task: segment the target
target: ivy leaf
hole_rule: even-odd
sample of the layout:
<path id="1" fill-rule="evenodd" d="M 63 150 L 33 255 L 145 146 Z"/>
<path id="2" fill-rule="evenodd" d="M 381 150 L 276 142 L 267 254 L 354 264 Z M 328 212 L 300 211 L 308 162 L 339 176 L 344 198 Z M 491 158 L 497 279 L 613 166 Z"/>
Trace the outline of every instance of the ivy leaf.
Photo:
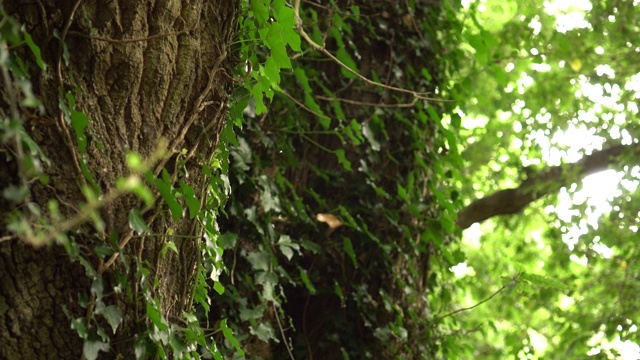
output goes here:
<path id="1" fill-rule="evenodd" d="M 84 132 L 89 122 L 88 116 L 81 112 L 75 109 L 76 104 L 75 101 L 75 97 L 69 92 L 67 92 L 66 96 L 69 106 L 68 111 L 69 118 L 68 120 L 71 124 L 74 130 L 78 144 L 78 150 L 82 153 L 86 152 L 87 138 Z"/>
<path id="2" fill-rule="evenodd" d="M 151 231 L 144 220 L 140 211 L 136 206 L 130 210 L 129 217 L 129 225 L 138 235 L 142 235 L 144 233 L 150 233 Z"/>
<path id="3" fill-rule="evenodd" d="M 276 339 L 275 332 L 273 328 L 271 327 L 269 323 L 267 323 L 261 322 L 256 328 L 252 327 L 250 333 L 256 336 L 261 340 L 267 343 L 271 340 Z"/>
<path id="4" fill-rule="evenodd" d="M 160 179 L 156 179 L 155 183 L 161 195 L 169 207 L 172 217 L 176 221 L 181 218 L 183 210 L 181 206 L 177 201 L 175 197 L 172 192 L 171 186 L 167 183 Z M 166 169 L 162 171 L 166 173 Z"/>
<path id="5" fill-rule="evenodd" d="M 359 73 L 356 63 L 351 56 L 345 49 L 344 47 L 340 47 L 336 53 L 336 57 L 344 64 L 355 72 Z M 349 71 L 341 67 L 341 71 L 343 75 L 349 78 L 356 78 L 356 75 Z"/>
<path id="6" fill-rule="evenodd" d="M 146 307 L 147 315 L 154 325 L 161 331 L 165 331 L 169 329 L 169 326 L 163 318 L 161 313 L 157 307 L 151 302 L 147 302 Z"/>
<path id="7" fill-rule="evenodd" d="M 251 10 L 253 11 L 254 15 L 258 21 L 266 24 L 269 18 L 269 9 L 267 5 L 264 0 L 251 0 L 250 4 L 251 6 Z"/>
<path id="8" fill-rule="evenodd" d="M 97 359 L 99 351 L 106 352 L 110 349 L 109 344 L 104 342 L 100 340 L 85 340 L 83 346 L 83 355 L 85 359 L 89 360 L 93 360 Z"/>
<path id="9" fill-rule="evenodd" d="M 81 317 L 79 318 L 73 319 L 71 322 L 71 328 L 75 330 L 82 339 L 86 339 L 88 336 L 88 332 L 86 319 L 85 317 Z"/>
<path id="10" fill-rule="evenodd" d="M 274 0 L 272 4 L 273 11 L 279 23 L 283 25 L 282 38 L 294 51 L 301 51 L 301 41 L 300 37 L 294 29 L 295 23 L 295 12 L 290 7 L 286 6 L 285 0 Z"/>
<path id="11" fill-rule="evenodd" d="M 376 140 L 375 136 L 370 126 L 370 122 L 365 122 L 362 126 L 362 134 L 367 140 L 370 144 L 372 149 L 375 151 L 379 151 L 381 147 L 380 143 Z"/>
<path id="12" fill-rule="evenodd" d="M 283 68 L 292 68 L 291 63 L 288 55 L 286 49 L 284 41 L 282 36 L 283 32 L 283 28 L 282 24 L 275 22 L 277 23 L 272 23 L 271 27 L 267 35 L 265 40 L 267 45 L 271 51 L 271 56 L 275 58 L 278 67 Z"/>
<path id="13" fill-rule="evenodd" d="M 122 321 L 123 317 L 121 311 L 116 306 L 112 305 L 106 306 L 102 305 L 96 307 L 96 314 L 102 315 L 108 322 L 112 329 L 115 335 L 117 328 Z M 104 303 L 99 303 L 102 304 Z"/>
<path id="14" fill-rule="evenodd" d="M 24 200 L 29 194 L 29 188 L 26 186 L 18 186 L 12 184 L 8 186 L 3 190 L 3 197 L 11 202 L 18 203 Z"/>
<path id="15" fill-rule="evenodd" d="M 40 48 L 36 45 L 32 38 L 30 34 L 23 29 L 23 33 L 25 41 L 25 42 L 33 54 L 36 60 L 36 62 L 39 67 L 42 71 L 46 71 L 46 64 L 43 60 L 41 54 Z"/>
<path id="16" fill-rule="evenodd" d="M 219 295 L 223 295 L 225 291 L 225 288 L 220 282 L 216 281 L 215 280 L 213 288 Z"/>
<path id="17" fill-rule="evenodd" d="M 291 260 L 294 254 L 294 250 L 299 251 L 300 247 L 299 244 L 293 243 L 289 235 L 281 235 L 281 236 L 277 244 L 278 244 L 279 248 L 282 253 L 287 259 L 287 260 Z"/>
<path id="18" fill-rule="evenodd" d="M 308 274 L 306 269 L 304 269 L 299 266 L 298 267 L 299 273 L 302 281 L 305 286 L 311 295 L 315 294 L 317 290 L 316 289 L 309 278 Z"/>
<path id="19" fill-rule="evenodd" d="M 355 252 L 351 240 L 347 237 L 343 237 L 343 248 L 351 260 L 353 264 L 357 269 L 358 265 Z"/>
<path id="20" fill-rule="evenodd" d="M 169 249 L 171 249 L 174 253 L 179 254 L 179 252 L 174 242 L 173 241 L 169 241 L 165 243 L 164 244 L 161 251 L 162 258 L 163 257 L 164 257 Z"/>
<path id="21" fill-rule="evenodd" d="M 247 259 L 251 265 L 253 270 L 258 271 L 268 271 L 270 262 L 270 258 L 268 253 L 264 252 L 253 252 L 247 255 Z"/>
<path id="22" fill-rule="evenodd" d="M 345 155 L 345 151 L 342 149 L 338 149 L 335 151 L 335 155 L 337 156 L 339 163 L 343 165 L 344 168 L 348 171 L 352 171 L 351 165 L 350 161 L 346 159 Z"/>
<path id="23" fill-rule="evenodd" d="M 279 84 L 281 79 L 280 78 L 280 71 L 281 67 L 278 64 L 276 58 L 272 56 L 268 58 L 265 64 L 264 71 L 266 77 L 275 85 Z"/>
<path id="24" fill-rule="evenodd" d="M 186 184 L 183 180 L 180 180 L 181 189 L 184 197 L 185 202 L 189 210 L 190 220 L 197 216 L 200 211 L 200 203 L 196 197 L 194 189 L 190 186 Z"/>
<path id="25" fill-rule="evenodd" d="M 240 356 L 244 356 L 244 352 L 240 347 L 239 343 L 237 339 L 233 334 L 232 330 L 227 326 L 227 319 L 223 319 L 220 323 L 220 327 L 222 331 L 224 336 L 234 347 Z"/>
<path id="26" fill-rule="evenodd" d="M 93 250 L 95 254 L 99 256 L 100 258 L 104 258 L 109 255 L 113 254 L 113 250 L 111 247 L 104 243 L 99 243 L 101 244 L 96 245 Z"/>

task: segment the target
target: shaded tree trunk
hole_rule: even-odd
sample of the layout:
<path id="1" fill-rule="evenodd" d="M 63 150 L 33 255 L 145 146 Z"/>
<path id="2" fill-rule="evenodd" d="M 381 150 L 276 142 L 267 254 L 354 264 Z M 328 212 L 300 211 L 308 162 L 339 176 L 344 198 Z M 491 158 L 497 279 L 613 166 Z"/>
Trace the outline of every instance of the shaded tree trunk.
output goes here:
<path id="1" fill-rule="evenodd" d="M 201 173 L 202 163 L 210 158 L 224 122 L 224 105 L 230 80 L 225 70 L 238 15 L 238 1 L 116 1 L 98 0 L 90 1 L 18 0 L 5 3 L 7 12 L 25 26 L 41 49 L 48 68 L 41 73 L 31 66 L 31 78 L 36 94 L 44 101 L 45 114 L 26 114 L 25 127 L 52 162 L 45 170 L 51 180 L 48 186 L 34 184 L 31 189 L 31 200 L 44 210 L 49 199 L 58 199 L 63 216 L 70 217 L 78 213 L 77 205 L 84 200 L 80 184 L 87 183 L 81 171 L 82 158 L 103 194 L 114 188 L 116 179 L 129 174 L 124 155 L 130 150 L 147 157 L 155 151 L 161 138 L 167 139 L 169 145 L 165 169 L 174 173 L 176 154 L 185 149 L 195 149 L 195 156 L 180 170 L 190 174 L 184 180 L 197 191 L 208 186 Z M 116 353 L 132 353 L 132 336 L 145 328 L 142 295 L 135 292 L 141 279 L 135 277 L 136 262 L 151 270 L 147 281 L 159 281 L 154 294 L 160 298 L 163 315 L 168 319 L 180 318 L 184 310 L 190 309 L 194 273 L 198 264 L 200 227 L 187 217 L 175 222 L 160 202 L 144 215 L 154 233 L 165 235 L 170 228 L 175 234 L 193 235 L 193 238 L 133 236 L 127 214 L 139 201 L 126 195 L 101 210 L 105 232 L 95 227 L 85 226 L 69 235 L 79 244 L 79 250 L 95 269 L 105 269 L 105 302 L 119 306 L 125 319 L 113 337 L 111 357 Z M 91 283 L 80 264 L 70 262 L 66 252 L 57 245 L 37 249 L 14 238 L 0 243 L 0 357 L 7 359 L 81 358 L 82 341 L 71 327 L 70 320 L 88 315 L 78 299 L 89 296 Z M 85 155 L 78 151 L 74 130 L 64 121 L 59 108 L 60 94 L 67 91 L 76 95 L 77 109 L 89 116 L 88 143 Z M 97 244 L 109 243 L 109 237 L 118 241 L 130 238 L 115 265 L 107 268 L 104 259 L 92 252 Z M 129 280 L 133 296 L 114 294 L 115 279 L 110 272 L 115 268 Z M 160 257 L 163 243 L 172 240 L 179 250 L 179 255 L 170 252 Z M 70 56 L 68 66 L 59 40 L 54 35 L 54 29 L 63 37 Z M 3 190 L 15 178 L 1 176 Z M 3 156 L 2 163 L 8 168 L 16 167 L 11 160 Z M 10 236 L 3 224 L 2 235 Z"/>

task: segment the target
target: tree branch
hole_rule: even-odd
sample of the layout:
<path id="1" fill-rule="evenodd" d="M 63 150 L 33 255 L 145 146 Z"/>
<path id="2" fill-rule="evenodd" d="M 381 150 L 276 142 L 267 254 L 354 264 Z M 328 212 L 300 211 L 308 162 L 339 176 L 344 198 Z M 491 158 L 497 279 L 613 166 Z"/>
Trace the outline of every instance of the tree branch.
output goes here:
<path id="1" fill-rule="evenodd" d="M 607 149 L 595 152 L 590 155 L 583 157 L 579 162 L 552 167 L 531 176 L 516 188 L 506 189 L 474 201 L 465 208 L 459 212 L 457 223 L 463 230 L 474 224 L 498 215 L 504 215 L 517 213 L 532 202 L 540 198 L 557 191 L 561 188 L 576 182 L 589 175 L 608 169 L 617 164 L 618 157 L 627 152 L 640 155 L 640 143 L 636 143 L 629 145 L 617 145 Z"/>

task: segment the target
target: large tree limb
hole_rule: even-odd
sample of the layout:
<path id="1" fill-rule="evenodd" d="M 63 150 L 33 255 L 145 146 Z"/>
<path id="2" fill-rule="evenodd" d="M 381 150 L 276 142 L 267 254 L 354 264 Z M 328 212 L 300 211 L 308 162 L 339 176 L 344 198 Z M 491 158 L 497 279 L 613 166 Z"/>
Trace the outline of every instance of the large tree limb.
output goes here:
<path id="1" fill-rule="evenodd" d="M 503 190 L 474 201 L 465 208 L 459 212 L 457 223 L 461 229 L 465 229 L 477 222 L 481 222 L 494 216 L 517 213 L 530 203 L 542 197 L 555 192 L 561 188 L 578 181 L 587 176 L 610 168 L 618 163 L 619 156 L 628 151 L 636 154 L 640 154 L 640 144 L 636 143 L 630 145 L 618 145 L 601 151 L 597 151 L 575 163 L 551 167 L 528 178 L 519 187 Z"/>

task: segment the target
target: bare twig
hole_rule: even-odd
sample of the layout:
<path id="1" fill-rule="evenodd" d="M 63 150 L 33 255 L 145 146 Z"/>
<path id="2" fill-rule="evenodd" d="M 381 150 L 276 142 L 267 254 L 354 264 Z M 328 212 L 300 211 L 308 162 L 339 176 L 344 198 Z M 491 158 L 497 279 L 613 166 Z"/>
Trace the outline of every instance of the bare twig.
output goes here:
<path id="1" fill-rule="evenodd" d="M 390 104 L 380 103 L 364 102 L 358 101 L 342 98 L 335 98 L 327 97 L 319 95 L 315 98 L 326 101 L 331 101 L 335 100 L 349 104 L 361 106 L 366 106 L 384 108 L 409 108 L 414 106 L 418 100 L 418 98 L 414 97 L 413 101 L 409 103 Z"/>
<path id="2" fill-rule="evenodd" d="M 319 113 L 311 109 L 292 96 L 286 92 L 285 91 L 281 91 L 281 93 L 291 100 L 296 104 L 306 111 L 319 117 L 322 118 L 330 119 L 331 118 L 327 116 Z"/>
<path id="3" fill-rule="evenodd" d="M 58 125 L 59 129 L 62 133 L 64 140 L 70 151 L 72 156 L 73 164 L 77 172 L 79 178 L 82 185 L 86 187 L 86 180 L 82 172 L 80 164 L 79 155 L 75 147 L 68 127 L 65 123 L 64 115 L 64 111 L 61 109 L 58 119 Z M 59 92 L 59 96 L 63 96 L 64 92 L 62 69 L 62 60 L 64 43 L 69 28 L 73 20 L 76 11 L 82 1 L 83 0 L 77 0 L 73 8 L 62 33 L 60 37 L 60 45 L 58 50 L 57 65 L 57 73 Z"/>
<path id="4" fill-rule="evenodd" d="M 507 288 L 513 286 L 517 281 L 520 275 L 518 274 L 508 283 L 502 286 L 490 296 L 474 305 L 466 308 L 462 308 L 451 312 L 437 318 L 437 320 L 433 323 L 437 323 L 446 318 L 455 314 L 466 311 L 471 310 L 489 301 L 500 293 Z"/>
<path id="5" fill-rule="evenodd" d="M 190 115 L 186 123 L 182 128 L 181 132 L 173 141 L 169 148 L 169 151 L 156 167 L 153 173 L 157 176 L 161 171 L 166 163 L 174 153 L 179 144 L 183 142 L 184 138 L 199 114 L 206 106 L 205 99 L 209 94 L 215 84 L 215 76 L 218 71 L 222 69 L 221 64 L 227 55 L 226 50 L 223 50 L 214 64 L 209 73 L 209 79 L 207 85 L 195 102 Z"/>
<path id="6" fill-rule="evenodd" d="M 275 318 L 276 318 L 279 329 L 285 346 L 291 359 L 295 360 L 295 358 L 291 350 L 291 346 L 287 340 L 286 336 L 285 335 L 284 330 L 280 321 L 280 317 L 278 312 L 273 303 L 271 303 L 272 308 L 275 314 Z"/>
<path id="7" fill-rule="evenodd" d="M 300 14 L 300 0 L 296 0 L 293 7 L 295 15 L 296 27 L 299 33 L 304 40 L 315 49 L 321 52 L 343 68 L 357 77 L 366 83 L 374 86 L 397 92 L 410 94 L 418 99 L 439 102 L 444 102 L 444 100 L 428 97 L 429 93 L 422 93 L 406 89 L 383 84 L 372 80 L 362 75 L 345 64 L 323 47 L 313 41 L 303 28 L 303 23 Z"/>

